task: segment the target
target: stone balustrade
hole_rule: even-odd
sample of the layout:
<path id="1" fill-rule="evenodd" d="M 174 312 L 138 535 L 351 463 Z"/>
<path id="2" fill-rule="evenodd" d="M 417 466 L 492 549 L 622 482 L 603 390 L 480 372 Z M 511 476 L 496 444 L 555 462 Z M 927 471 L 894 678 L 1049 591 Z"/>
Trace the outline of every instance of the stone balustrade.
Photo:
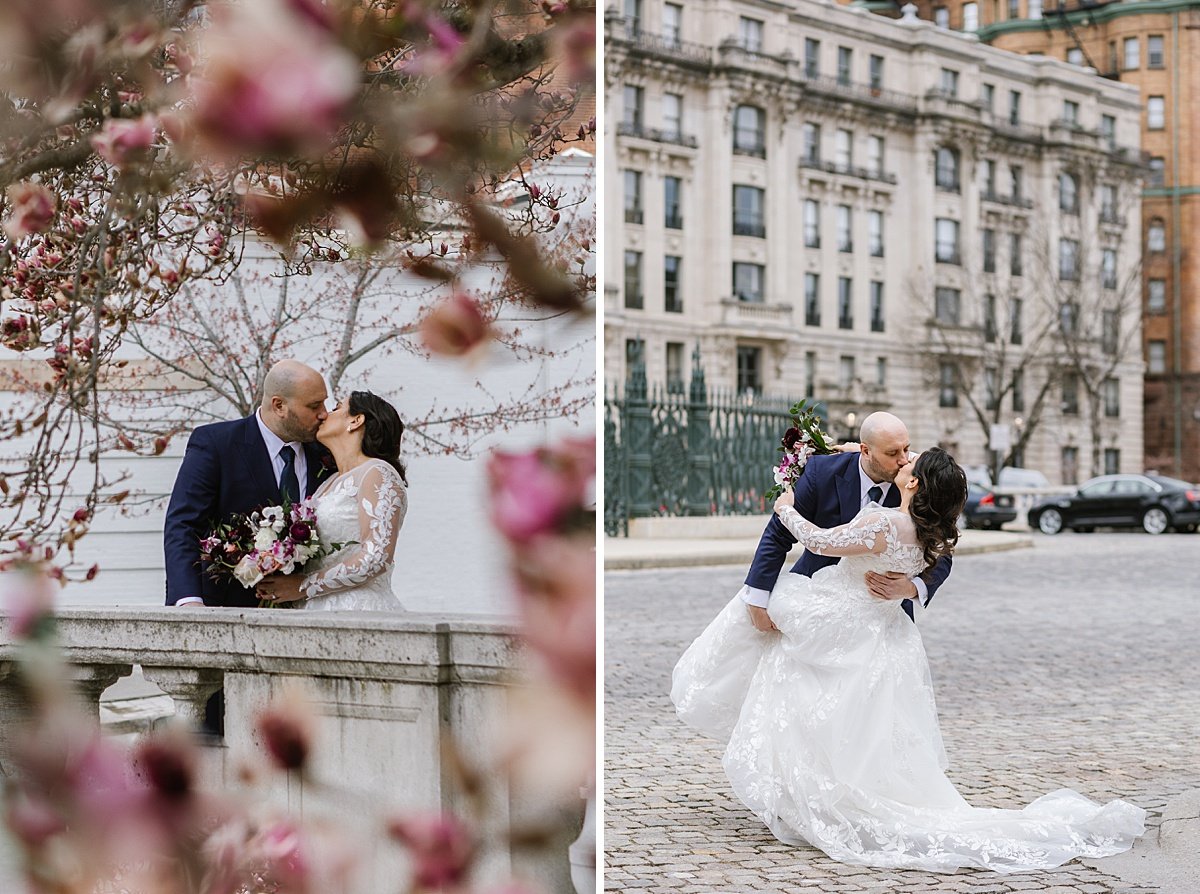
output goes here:
<path id="1" fill-rule="evenodd" d="M 56 624 L 62 652 L 81 697 L 98 715 L 98 700 L 106 688 L 139 665 L 145 678 L 160 687 L 174 702 L 177 716 L 196 726 L 210 695 L 224 689 L 225 737 L 206 746 L 205 784 L 236 788 L 241 767 L 263 758 L 261 745 L 255 738 L 253 718 L 282 688 L 299 683 L 319 715 L 313 759 L 313 778 L 334 783 L 348 802 L 339 806 L 364 815 L 363 792 L 390 809 L 469 811 L 466 797 L 458 788 L 445 745 L 452 742 L 467 761 L 482 767 L 494 762 L 496 743 L 521 672 L 522 650 L 511 623 L 481 616 L 309 612 L 280 610 L 157 608 L 63 609 Z M 510 852 L 489 855 L 480 868 L 486 878 L 505 879 L 513 873 L 538 880 L 547 891 L 572 891 L 566 846 L 578 833 L 583 803 L 576 814 L 558 812 L 553 819 L 563 832 L 553 859 Z M 0 636 L 0 764 L 6 763 L 8 739 L 23 709 L 23 693 L 13 669 L 18 648 L 5 633 Z M 505 779 L 488 780 L 501 795 L 492 799 L 490 821 L 503 828 L 547 820 L 534 795 L 514 790 Z M 302 815 L 306 807 L 303 780 L 283 776 L 266 796 Z M 397 857 L 380 860 L 384 878 L 395 878 Z"/>

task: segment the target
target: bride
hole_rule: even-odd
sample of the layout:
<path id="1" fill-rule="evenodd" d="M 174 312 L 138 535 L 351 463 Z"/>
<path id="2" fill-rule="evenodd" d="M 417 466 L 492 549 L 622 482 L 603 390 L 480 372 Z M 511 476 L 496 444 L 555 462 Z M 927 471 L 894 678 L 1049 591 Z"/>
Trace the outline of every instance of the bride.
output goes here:
<path id="1" fill-rule="evenodd" d="M 1047 794 L 1020 810 L 971 807 L 945 776 L 946 762 L 926 654 L 918 630 L 896 602 L 874 598 L 863 581 L 867 571 L 921 574 L 957 543 L 956 519 L 966 498 L 965 473 L 946 452 L 934 447 L 900 470 L 895 480 L 902 496 L 898 510 L 869 504 L 848 524 L 828 530 L 816 527 L 798 514 L 789 491 L 775 503 L 780 520 L 810 551 L 843 559 L 809 577 L 785 574 L 771 594 L 768 611 L 779 632 L 760 632 L 750 623 L 742 599 L 736 596 L 682 656 L 674 670 L 671 697 L 683 721 L 727 744 L 722 762 L 735 793 L 784 844 L 814 844 L 835 860 L 860 865 L 951 872 L 960 867 L 980 867 L 1004 873 L 1052 868 L 1077 857 L 1101 857 L 1127 850 L 1144 830 L 1145 810 L 1118 799 L 1102 806 L 1067 788 Z"/>
<path id="2" fill-rule="evenodd" d="M 292 575 L 267 577 L 258 586 L 259 595 L 276 603 L 304 600 L 303 609 L 317 610 L 403 611 L 390 585 L 398 534 L 407 511 L 406 472 L 399 458 L 399 446 L 404 427 L 394 407 L 371 392 L 357 391 L 338 403 L 321 424 L 315 437 L 333 454 L 339 473 L 324 482 L 313 495 L 321 544 L 326 549 L 338 542 L 346 545 L 320 559 L 314 568 Z"/>

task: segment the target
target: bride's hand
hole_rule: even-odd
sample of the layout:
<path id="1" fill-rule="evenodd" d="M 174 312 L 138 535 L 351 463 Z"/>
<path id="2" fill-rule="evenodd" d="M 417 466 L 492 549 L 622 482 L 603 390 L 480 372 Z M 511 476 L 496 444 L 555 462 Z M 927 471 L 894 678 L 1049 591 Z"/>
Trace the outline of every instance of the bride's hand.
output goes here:
<path id="1" fill-rule="evenodd" d="M 774 507 L 774 512 L 779 513 L 784 507 L 794 508 L 794 494 L 791 488 L 786 488 L 780 496 L 775 502 Z"/>
<path id="2" fill-rule="evenodd" d="M 848 441 L 833 447 L 833 451 L 837 453 L 857 453 L 861 452 L 861 446 L 859 442 Z"/>
<path id="3" fill-rule="evenodd" d="M 297 573 L 289 575 L 272 575 L 263 579 L 257 586 L 257 596 L 273 604 L 281 604 L 296 601 L 305 598 L 300 589 L 300 583 L 304 580 L 304 575 Z"/>

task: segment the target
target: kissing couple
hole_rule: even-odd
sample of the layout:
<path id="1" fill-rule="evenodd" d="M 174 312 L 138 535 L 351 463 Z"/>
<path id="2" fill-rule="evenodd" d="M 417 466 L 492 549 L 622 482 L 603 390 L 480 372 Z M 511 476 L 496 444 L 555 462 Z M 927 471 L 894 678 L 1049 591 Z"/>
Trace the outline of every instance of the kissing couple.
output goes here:
<path id="1" fill-rule="evenodd" d="M 815 845 L 835 860 L 856 865 L 947 872 L 970 866 L 1005 873 L 1050 869 L 1077 857 L 1104 857 L 1127 850 L 1144 830 L 1145 810 L 1119 799 L 1102 805 L 1066 788 L 1046 794 L 1020 810 L 972 807 L 949 780 L 928 662 L 912 605 L 926 606 L 949 575 L 968 483 L 962 469 L 946 451 L 933 447 L 912 458 L 905 424 L 889 413 L 873 413 L 864 420 L 858 450 L 811 457 L 795 488 L 779 497 L 743 588 L 686 651 L 674 669 L 671 698 L 683 721 L 726 744 L 722 763 L 735 794 L 782 843 Z M 800 541 L 806 550 L 789 574 L 779 574 L 790 547 Z"/>
<path id="2" fill-rule="evenodd" d="M 293 359 L 275 363 L 265 377 L 261 405 L 247 418 L 200 426 L 192 432 L 170 498 L 164 526 L 167 605 L 256 606 L 263 600 L 276 604 L 299 602 L 308 610 L 403 611 L 390 585 L 397 539 L 407 510 L 407 478 L 399 454 L 404 425 L 393 405 L 368 391 L 354 391 L 330 408 L 324 378 L 315 370 Z M 323 556 L 310 562 L 301 573 L 269 575 L 250 590 L 232 581 L 216 581 L 203 572 L 200 542 L 214 523 L 262 507 L 310 500 L 315 509 Z"/>

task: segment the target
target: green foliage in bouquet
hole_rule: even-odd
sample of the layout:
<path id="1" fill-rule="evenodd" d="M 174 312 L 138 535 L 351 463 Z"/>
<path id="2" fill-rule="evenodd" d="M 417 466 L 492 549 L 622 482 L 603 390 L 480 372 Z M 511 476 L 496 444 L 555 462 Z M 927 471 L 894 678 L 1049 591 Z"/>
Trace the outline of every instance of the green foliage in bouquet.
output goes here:
<path id="1" fill-rule="evenodd" d="M 792 419 L 792 426 L 787 429 L 782 437 L 780 450 L 781 456 L 780 464 L 773 468 L 775 484 L 764 495 L 766 500 L 773 502 L 788 488 L 793 487 L 804 471 L 809 457 L 813 455 L 828 455 L 834 452 L 830 436 L 821 429 L 821 420 L 816 410 L 816 404 L 808 405 L 806 400 L 802 400 L 792 406 L 789 412 Z"/>

